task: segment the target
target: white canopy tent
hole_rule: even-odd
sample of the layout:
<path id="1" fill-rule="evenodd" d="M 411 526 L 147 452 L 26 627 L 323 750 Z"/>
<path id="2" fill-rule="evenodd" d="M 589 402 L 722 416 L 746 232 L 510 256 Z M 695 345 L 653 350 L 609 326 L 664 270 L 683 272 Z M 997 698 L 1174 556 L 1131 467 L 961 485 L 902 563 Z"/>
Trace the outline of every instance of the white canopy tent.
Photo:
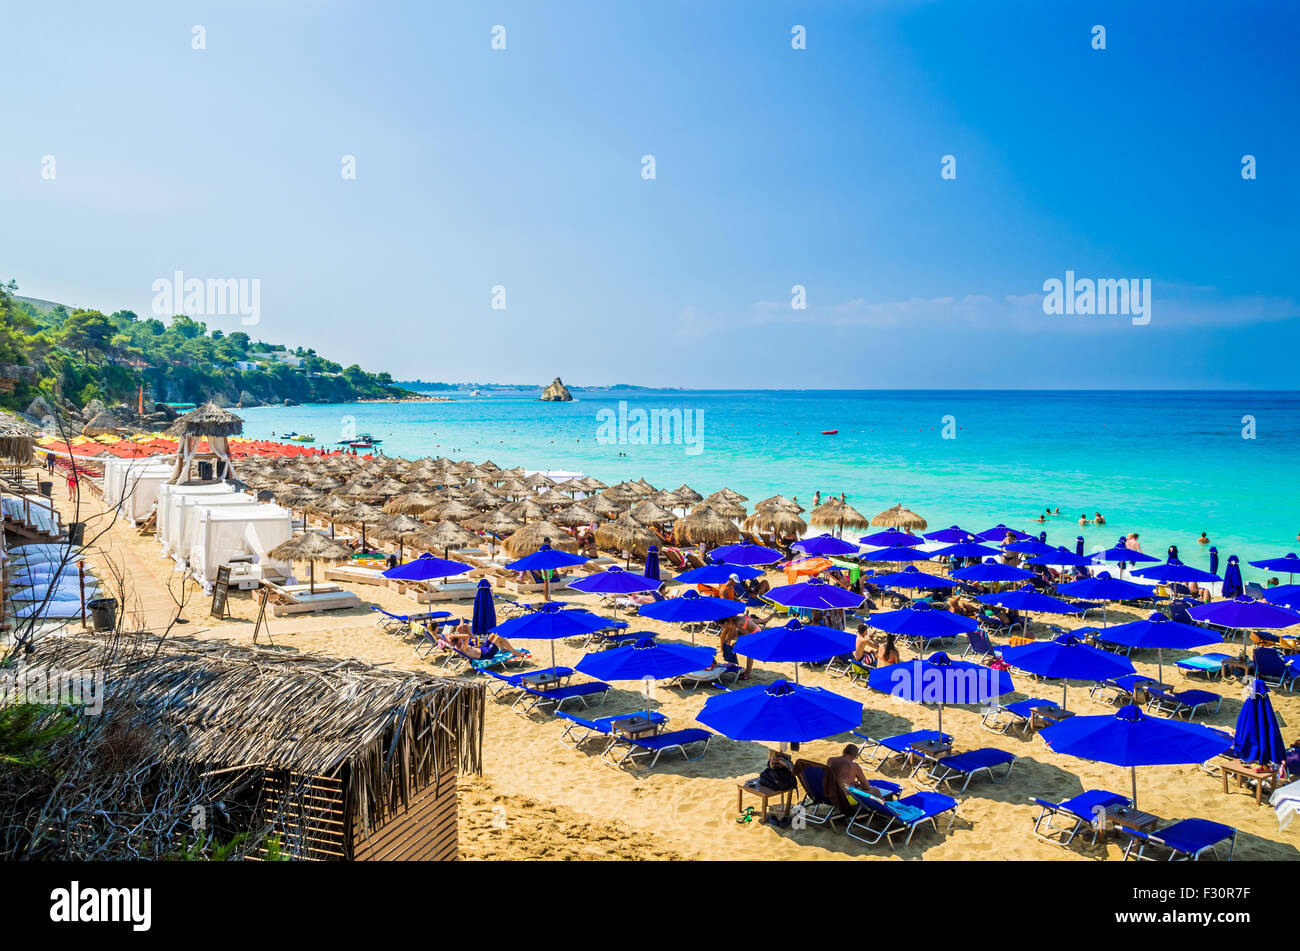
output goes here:
<path id="1" fill-rule="evenodd" d="M 223 496 L 235 494 L 237 490 L 230 483 L 216 483 L 188 486 L 181 486 L 164 483 L 159 488 L 156 529 L 159 538 L 162 543 L 162 554 L 166 556 L 172 552 L 169 541 L 172 537 L 169 528 L 174 519 L 178 517 L 182 498 L 203 496 L 208 497 Z"/>
<path id="2" fill-rule="evenodd" d="M 251 556 L 256 564 L 287 574 L 290 567 L 287 563 L 267 559 L 267 552 L 291 537 L 292 531 L 289 511 L 272 504 L 256 504 L 248 506 L 211 506 L 200 510 L 190 537 L 189 554 L 190 573 L 209 593 L 220 566 L 240 557 Z"/>
<path id="3" fill-rule="evenodd" d="M 184 566 L 188 561 L 194 534 L 194 526 L 206 510 L 254 506 L 258 505 L 254 498 L 244 493 L 235 493 L 211 496 L 181 496 L 171 500 L 173 510 L 169 518 L 166 538 L 162 539 L 165 553 L 169 554 L 178 565 Z"/>
<path id="4" fill-rule="evenodd" d="M 170 463 L 159 462 L 157 458 L 142 459 L 107 459 L 104 463 L 103 489 L 105 501 L 116 508 L 134 525 L 145 519 L 154 508 L 159 498 L 159 488 L 171 475 L 172 467 Z"/>

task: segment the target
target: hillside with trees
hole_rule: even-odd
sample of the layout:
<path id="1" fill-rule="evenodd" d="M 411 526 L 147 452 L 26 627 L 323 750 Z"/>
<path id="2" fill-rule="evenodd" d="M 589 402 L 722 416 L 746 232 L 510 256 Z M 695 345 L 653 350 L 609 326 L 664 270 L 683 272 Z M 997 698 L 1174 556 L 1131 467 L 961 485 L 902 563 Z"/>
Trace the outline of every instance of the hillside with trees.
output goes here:
<path id="1" fill-rule="evenodd" d="M 255 340 L 243 331 L 223 332 L 181 314 L 165 320 L 124 311 L 109 313 L 19 298 L 15 281 L 0 285 L 0 406 L 22 412 L 39 396 L 65 407 L 82 408 L 94 401 L 135 407 L 142 386 L 146 403 L 200 403 L 211 400 L 223 405 L 328 402 L 409 396 L 409 392 L 395 385 L 389 373 L 368 373 L 355 364 L 345 367 L 310 350 Z"/>

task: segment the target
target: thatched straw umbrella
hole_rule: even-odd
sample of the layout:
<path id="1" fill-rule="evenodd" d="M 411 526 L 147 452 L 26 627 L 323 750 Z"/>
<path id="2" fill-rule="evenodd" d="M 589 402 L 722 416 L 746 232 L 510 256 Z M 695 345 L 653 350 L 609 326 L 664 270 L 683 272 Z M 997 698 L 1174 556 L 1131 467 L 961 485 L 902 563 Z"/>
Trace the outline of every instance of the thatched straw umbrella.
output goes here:
<path id="1" fill-rule="evenodd" d="M 702 501 L 697 508 L 706 507 L 725 517 L 733 519 L 743 519 L 746 515 L 745 507 L 739 503 L 727 497 L 719 496 Z"/>
<path id="2" fill-rule="evenodd" d="M 219 464 L 216 468 L 217 479 L 236 478 L 230 458 L 227 442 L 228 437 L 243 433 L 243 420 L 234 414 L 209 403 L 179 417 L 166 432 L 167 436 L 177 439 L 179 443 L 176 465 L 169 482 L 174 485 L 188 479 L 195 452 L 201 439 L 207 439 L 211 450 L 217 456 Z"/>
<path id="3" fill-rule="evenodd" d="M 600 480 L 590 476 L 588 476 L 579 480 L 582 490 L 588 493 L 597 492 L 607 488 L 607 485 Z"/>
<path id="4" fill-rule="evenodd" d="M 431 507 L 441 504 L 441 500 L 432 494 L 418 492 L 398 496 L 391 499 L 383 507 L 384 512 L 391 514 L 405 514 L 414 515 L 427 510 Z"/>
<path id="5" fill-rule="evenodd" d="M 597 545 L 623 554 L 628 565 L 633 554 L 644 555 L 650 545 L 658 544 L 659 538 L 655 533 L 630 515 L 626 515 L 618 519 L 598 526 L 595 535 Z"/>
<path id="6" fill-rule="evenodd" d="M 564 526 L 572 526 L 589 525 L 599 522 L 600 516 L 592 509 L 587 507 L 585 502 L 578 502 L 552 515 L 551 520 L 557 524 Z"/>
<path id="7" fill-rule="evenodd" d="M 893 507 L 880 513 L 870 520 L 870 527 L 890 527 L 908 530 L 918 529 L 923 530 L 928 527 L 928 523 L 922 516 L 905 508 L 899 503 Z"/>
<path id="8" fill-rule="evenodd" d="M 481 520 L 479 528 L 490 533 L 490 555 L 495 556 L 495 543 L 498 537 L 504 538 L 511 535 L 520 529 L 523 524 L 502 510 L 497 510 Z"/>
<path id="9" fill-rule="evenodd" d="M 443 558 L 449 558 L 448 553 L 451 547 L 465 547 L 475 544 L 479 541 L 478 536 L 471 534 L 452 521 L 442 521 L 437 524 L 422 531 L 412 539 L 412 543 L 430 550 L 442 549 L 444 553 Z"/>
<path id="10" fill-rule="evenodd" d="M 705 543 L 722 544 L 738 541 L 740 537 L 738 527 L 730 520 L 702 503 L 686 518 L 677 522 L 674 527 L 674 534 L 679 541 L 691 544 Z"/>
<path id="11" fill-rule="evenodd" d="M 581 500 L 581 504 L 600 515 L 606 517 L 615 515 L 628 509 L 628 504 L 618 504 L 606 498 L 603 493 Z"/>
<path id="12" fill-rule="evenodd" d="M 664 524 L 676 521 L 677 516 L 651 500 L 647 498 L 632 508 L 629 513 L 633 518 L 644 525 Z"/>
<path id="13" fill-rule="evenodd" d="M 9 428 L 0 433 L 0 456 L 7 461 L 23 466 L 31 464 L 34 457 L 34 439 L 32 435 L 16 428 Z"/>
<path id="14" fill-rule="evenodd" d="M 543 544 L 549 543 L 555 549 L 573 553 L 577 553 L 579 547 L 577 541 L 559 527 L 548 521 L 543 520 L 531 523 L 518 530 L 504 542 L 504 547 L 512 557 L 519 558 L 539 550 Z"/>
<path id="15" fill-rule="evenodd" d="M 447 502 L 433 505 L 420 514 L 427 518 L 434 518 L 456 522 L 472 517 L 477 514 L 477 510 L 463 502 L 454 499 Z"/>
<path id="16" fill-rule="evenodd" d="M 337 520 L 343 523 L 361 527 L 361 547 L 365 548 L 367 526 L 376 526 L 382 523 L 386 517 L 385 513 L 380 509 L 365 503 L 355 503 L 349 511 L 340 516 Z"/>
<path id="17" fill-rule="evenodd" d="M 505 497 L 513 499 L 520 499 L 531 495 L 533 490 L 518 479 L 509 479 L 497 487 L 498 493 Z"/>
<path id="18" fill-rule="evenodd" d="M 704 499 L 704 501 L 712 501 L 718 498 L 724 498 L 736 503 L 742 503 L 748 500 L 746 497 L 728 488 L 723 487 Z"/>
<path id="19" fill-rule="evenodd" d="M 352 549 L 333 539 L 324 536 L 316 532 L 307 532 L 295 536 L 270 550 L 267 554 L 268 559 L 283 561 L 305 561 L 309 563 L 309 591 L 314 595 L 314 565 L 316 561 L 324 561 L 334 563 L 349 561 L 353 553 Z"/>
<path id="20" fill-rule="evenodd" d="M 834 528 L 838 536 L 844 527 L 866 528 L 871 524 L 867 517 L 838 498 L 832 498 L 814 509 L 808 521 L 812 526 Z"/>
<path id="21" fill-rule="evenodd" d="M 550 488 L 556 485 L 555 481 L 540 472 L 534 472 L 521 480 L 524 484 L 533 489 Z"/>
<path id="22" fill-rule="evenodd" d="M 755 512 L 771 510 L 777 510 L 789 512 L 797 515 L 805 511 L 804 507 L 792 500 L 779 494 L 761 501 L 755 505 Z"/>
<path id="23" fill-rule="evenodd" d="M 694 504 L 703 501 L 704 497 L 689 486 L 684 483 L 682 486 L 673 491 L 675 495 L 684 500 L 689 504 Z"/>
<path id="24" fill-rule="evenodd" d="M 429 528 L 425 523 L 405 514 L 398 514 L 384 519 L 377 527 L 376 534 L 381 538 L 399 541 L 399 550 L 398 557 L 400 562 L 406 544 L 412 536 Z"/>
<path id="25" fill-rule="evenodd" d="M 503 505 L 505 500 L 500 496 L 480 485 L 470 492 L 463 501 L 479 509 L 494 509 Z"/>
<path id="26" fill-rule="evenodd" d="M 550 509 L 534 501 L 530 498 L 526 498 L 505 506 L 500 510 L 511 516 L 526 522 L 533 520 L 544 520 L 550 515 Z"/>
<path id="27" fill-rule="evenodd" d="M 757 532 L 773 531 L 778 538 L 787 539 L 799 538 L 807 529 L 807 523 L 795 513 L 776 508 L 757 511 L 743 522 L 746 530 Z"/>

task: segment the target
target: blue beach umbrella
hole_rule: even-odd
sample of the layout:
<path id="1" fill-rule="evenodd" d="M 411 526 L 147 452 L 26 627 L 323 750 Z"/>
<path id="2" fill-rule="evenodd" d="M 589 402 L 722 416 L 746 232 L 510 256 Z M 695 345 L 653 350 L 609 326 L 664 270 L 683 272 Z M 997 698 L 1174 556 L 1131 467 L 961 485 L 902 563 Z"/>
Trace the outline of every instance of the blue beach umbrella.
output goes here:
<path id="1" fill-rule="evenodd" d="M 1153 556 L 1129 549 L 1125 546 L 1125 539 L 1121 537 L 1116 545 L 1099 553 L 1095 557 L 1097 561 L 1109 563 L 1116 563 L 1120 566 L 1121 574 L 1125 566 L 1143 563 L 1156 563 L 1160 560 Z"/>
<path id="2" fill-rule="evenodd" d="M 471 627 L 471 632 L 474 637 L 481 638 L 485 636 L 497 625 L 497 621 L 493 597 L 490 582 L 484 577 L 478 582 L 473 603 Z"/>
<path id="3" fill-rule="evenodd" d="M 438 579 L 460 575 L 472 570 L 472 566 L 434 556 L 427 552 L 417 558 L 384 571 L 381 576 L 388 579 L 411 581 L 424 581 L 431 592 L 431 583 Z"/>
<path id="4" fill-rule="evenodd" d="M 1220 595 L 1225 598 L 1233 598 L 1245 593 L 1245 588 L 1238 557 L 1232 554 L 1228 560 L 1224 573 L 1224 580 L 1220 590 Z M 1211 572 L 1216 571 L 1216 566 L 1212 565 Z"/>
<path id="5" fill-rule="evenodd" d="M 1062 546 L 1055 549 L 1053 553 L 1041 555 L 1030 559 L 1028 563 L 1056 567 L 1076 567 L 1089 566 L 1094 564 L 1092 557 L 1073 552 Z"/>
<path id="6" fill-rule="evenodd" d="M 657 545 L 649 545 L 643 573 L 646 577 L 657 581 L 661 580 L 661 572 L 659 554 L 659 549 Z"/>
<path id="7" fill-rule="evenodd" d="M 951 576 L 962 581 L 995 583 L 1025 581 L 1034 577 L 1033 572 L 1017 567 L 1004 564 L 989 559 L 982 563 L 969 566 L 952 571 Z"/>
<path id="8" fill-rule="evenodd" d="M 614 595 L 641 593 L 658 590 L 663 583 L 635 573 L 613 564 L 604 570 L 575 580 L 569 584 L 570 588 L 587 593 Z"/>
<path id="9" fill-rule="evenodd" d="M 908 565 L 903 571 L 871 576 L 870 581 L 877 586 L 924 590 L 933 590 L 959 587 L 958 583 L 950 579 L 922 572 L 914 565 Z"/>
<path id="10" fill-rule="evenodd" d="M 840 655 L 851 653 L 856 648 L 856 635 L 822 625 L 805 624 L 797 618 L 792 618 L 783 625 L 742 636 L 736 641 L 735 653 L 763 662 L 795 664 L 795 681 L 798 682 L 798 664 L 823 662 Z"/>
<path id="11" fill-rule="evenodd" d="M 685 591 L 682 595 L 642 606 L 639 611 L 640 616 L 669 623 L 684 624 L 713 622 L 742 614 L 745 606 L 742 602 L 710 596 L 703 596 L 693 589 Z"/>
<path id="12" fill-rule="evenodd" d="M 952 612 L 931 607 L 928 603 L 921 602 L 906 608 L 873 614 L 866 621 L 872 627 L 899 636 L 935 639 L 968 633 L 979 625 L 976 620 Z"/>
<path id="13" fill-rule="evenodd" d="M 973 533 L 954 525 L 948 528 L 925 533 L 924 537 L 929 540 L 949 544 L 963 543 L 974 537 Z"/>
<path id="14" fill-rule="evenodd" d="M 744 582 L 762 576 L 764 572 L 761 568 L 717 562 L 697 568 L 690 569 L 675 576 L 669 583 L 678 583 L 712 585 L 723 585 L 734 575 Z"/>
<path id="15" fill-rule="evenodd" d="M 1249 695 L 1243 703 L 1236 725 L 1233 741 L 1229 754 L 1243 761 L 1268 765 L 1285 763 L 1287 749 L 1269 695 L 1269 689 L 1262 679 L 1254 679 Z"/>
<path id="16" fill-rule="evenodd" d="M 1209 549 L 1209 569 L 1211 573 L 1218 573 L 1219 560 L 1219 554 L 1217 546 L 1211 545 Z M 1225 584 L 1227 579 L 1225 577 Z"/>
<path id="17" fill-rule="evenodd" d="M 1077 613 L 1078 609 L 1069 603 L 1037 591 L 1032 585 L 1027 584 L 1017 589 L 978 596 L 978 601 L 1012 610 L 1031 612 L 1068 614 Z"/>
<path id="18" fill-rule="evenodd" d="M 752 543 L 740 543 L 720 547 L 711 551 L 709 555 L 712 560 L 733 565 L 754 566 L 762 566 L 769 565 L 781 560 L 783 556 L 780 551 Z"/>
<path id="19" fill-rule="evenodd" d="M 984 558 L 995 557 L 1001 554 L 998 548 L 983 544 L 966 542 L 954 544 L 929 552 L 929 557 L 972 558 Z"/>
<path id="20" fill-rule="evenodd" d="M 507 564 L 506 568 L 513 571 L 528 572 L 535 571 L 548 572 L 585 563 L 589 559 L 583 556 L 571 554 L 554 548 L 546 541 L 538 550 L 513 562 Z M 545 577 L 545 589 L 544 598 L 549 601 L 550 593 L 550 576 L 548 573 Z"/>
<path id="21" fill-rule="evenodd" d="M 1109 642 L 1142 649 L 1156 649 L 1158 653 L 1158 678 L 1163 681 L 1162 649 L 1190 649 L 1220 642 L 1220 636 L 1203 628 L 1170 620 L 1166 615 L 1154 611 L 1147 619 L 1134 621 L 1106 628 L 1104 639 Z"/>
<path id="22" fill-rule="evenodd" d="M 1225 628 L 1245 630 L 1285 628 L 1300 623 L 1300 614 L 1292 610 L 1242 595 L 1232 599 L 1197 605 L 1189 609 L 1189 613 L 1194 619 Z"/>
<path id="23" fill-rule="evenodd" d="M 1132 574 L 1137 577 L 1169 584 L 1195 582 L 1199 584 L 1222 581 L 1219 576 L 1210 572 L 1187 565 L 1175 558 L 1166 562 L 1134 570 Z"/>
<path id="24" fill-rule="evenodd" d="M 1063 692 L 1062 707 L 1066 707 L 1069 679 L 1103 681 L 1135 673 L 1134 665 L 1128 658 L 1089 646 L 1077 637 L 1067 633 L 1048 641 L 1003 648 L 1002 659 L 1011 666 L 1039 676 L 1062 679 Z"/>
<path id="25" fill-rule="evenodd" d="M 1294 609 L 1300 609 L 1300 584 L 1287 584 L 1265 589 L 1264 599 L 1273 604 Z"/>
<path id="26" fill-rule="evenodd" d="M 829 583 L 819 578 L 811 578 L 801 583 L 778 586 L 769 590 L 767 596 L 770 600 L 785 606 L 816 610 L 851 609 L 860 606 L 865 599 L 863 595 Z"/>
<path id="27" fill-rule="evenodd" d="M 1149 716 L 1133 705 L 1126 705 L 1114 714 L 1072 717 L 1042 730 L 1040 735 L 1054 752 L 1103 763 L 1130 768 L 1132 779 L 1132 801 L 1137 806 L 1136 766 L 1165 765 L 1201 763 L 1227 750 L 1233 739 L 1226 733 L 1196 724 Z"/>
<path id="28" fill-rule="evenodd" d="M 778 680 L 767 686 L 757 685 L 708 697 L 696 720 L 731 739 L 778 743 L 809 742 L 843 733 L 861 726 L 863 706 L 860 702 L 820 688 L 794 684 L 784 680 Z"/>
<path id="29" fill-rule="evenodd" d="M 1031 539 L 1033 536 L 1023 532 L 1009 528 L 1003 524 L 999 523 L 998 525 L 977 534 L 976 538 L 981 540 L 999 542 L 1003 541 L 1007 534 L 1011 534 L 1016 541 L 1023 541 Z"/>
<path id="30" fill-rule="evenodd" d="M 1058 594 L 1089 600 L 1100 600 L 1104 602 L 1142 599 L 1152 597 L 1151 587 L 1124 580 L 1113 578 L 1107 571 L 1101 571 L 1094 577 L 1058 585 L 1056 590 Z M 1108 604 L 1103 604 L 1103 626 L 1107 623 Z"/>
<path id="31" fill-rule="evenodd" d="M 651 637 L 645 637 L 632 644 L 604 651 L 588 653 L 576 664 L 576 670 L 601 681 L 657 681 L 712 667 L 714 653 L 711 648 L 668 643 L 658 643 Z M 649 716 L 649 693 L 647 689 L 645 713 Z"/>
<path id="32" fill-rule="evenodd" d="M 526 614 L 499 623 L 493 631 L 499 636 L 508 639 L 535 639 L 551 641 L 552 668 L 555 664 L 554 640 L 588 634 L 608 628 L 611 624 L 610 620 L 581 609 L 566 609 L 561 603 L 545 602 Z"/>
<path id="33" fill-rule="evenodd" d="M 859 538 L 859 543 L 879 548 L 898 546 L 910 547 L 922 544 L 924 539 L 896 529 L 889 529 Z"/>
<path id="34" fill-rule="evenodd" d="M 1081 557 L 1084 553 L 1084 547 L 1085 541 L 1083 535 L 1076 536 L 1075 554 Z"/>
<path id="35" fill-rule="evenodd" d="M 1287 553 L 1285 556 L 1249 562 L 1251 566 L 1267 571 L 1280 572 L 1287 572 L 1289 576 L 1300 572 L 1300 557 L 1295 553 Z M 1289 584 L 1293 579 L 1289 577 Z"/>
<path id="36" fill-rule="evenodd" d="M 936 652 L 926 659 L 917 659 L 877 668 L 868 675 L 868 685 L 873 689 L 910 702 L 938 704 L 938 730 L 942 733 L 942 715 L 945 704 L 969 704 L 988 703 L 1015 689 L 1009 673 L 976 663 L 952 659 L 945 652 Z"/>
<path id="37" fill-rule="evenodd" d="M 926 552 L 909 546 L 895 546 L 864 552 L 860 557 L 861 561 L 874 562 L 897 562 L 929 560 L 936 555 L 931 552 Z"/>
<path id="38" fill-rule="evenodd" d="M 1003 552 L 1012 552 L 1032 556 L 1051 554 L 1055 552 L 1056 548 L 1036 539 L 1032 539 L 1028 541 L 1015 542 L 1002 546 Z"/>
<path id="39" fill-rule="evenodd" d="M 860 548 L 857 544 L 837 538 L 827 533 L 796 541 L 791 547 L 811 555 L 819 555 L 828 556 L 857 554 Z"/>

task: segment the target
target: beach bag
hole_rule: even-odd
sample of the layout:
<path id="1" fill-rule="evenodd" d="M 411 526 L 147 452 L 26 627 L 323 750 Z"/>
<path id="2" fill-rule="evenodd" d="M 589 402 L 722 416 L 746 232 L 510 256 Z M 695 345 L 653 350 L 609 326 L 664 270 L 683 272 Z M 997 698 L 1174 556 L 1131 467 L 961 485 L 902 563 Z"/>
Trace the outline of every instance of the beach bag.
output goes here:
<path id="1" fill-rule="evenodd" d="M 796 778 L 792 771 L 784 766 L 768 766 L 759 774 L 759 784 L 781 791 L 792 790 L 797 786 Z"/>

